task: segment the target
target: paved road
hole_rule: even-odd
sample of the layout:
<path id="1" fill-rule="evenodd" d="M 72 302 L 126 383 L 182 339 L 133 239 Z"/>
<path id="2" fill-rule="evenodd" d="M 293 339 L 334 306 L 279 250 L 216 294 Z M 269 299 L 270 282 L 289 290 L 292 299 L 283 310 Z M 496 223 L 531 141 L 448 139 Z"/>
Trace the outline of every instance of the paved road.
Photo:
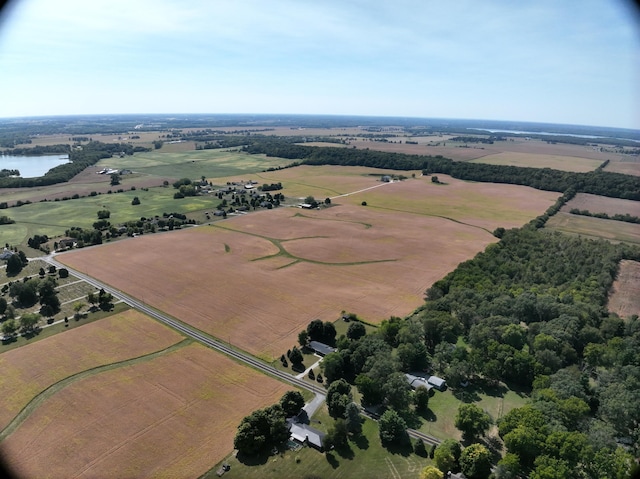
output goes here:
<path id="1" fill-rule="evenodd" d="M 302 389 L 312 391 L 317 396 L 308 404 L 304 406 L 310 418 L 326 399 L 326 391 L 324 387 L 308 382 L 279 370 L 244 352 L 234 349 L 229 345 L 209 337 L 198 330 L 182 323 L 150 307 L 144 303 L 85 274 L 75 270 L 55 260 L 54 253 L 45 257 L 39 258 L 59 268 L 65 268 L 72 274 L 94 286 L 98 289 L 103 289 L 131 307 L 137 309 L 193 339 L 201 343 L 240 361 L 252 367 Z M 409 436 L 413 438 L 420 438 L 428 444 L 440 444 L 440 440 L 416 430 L 408 429 Z M 366 415 L 375 420 L 372 416 Z"/>
<path id="2" fill-rule="evenodd" d="M 98 289 L 102 289 L 134 308 L 139 310 L 189 337 L 263 372 L 269 374 L 297 387 L 311 391 L 324 397 L 326 392 L 324 388 L 297 378 L 275 368 L 248 354 L 233 348 L 229 345 L 213 339 L 196 329 L 186 325 L 150 307 L 144 303 L 87 275 L 72 269 L 56 260 L 50 255 L 41 259 L 59 268 L 66 268 L 72 274 L 84 280 Z"/>

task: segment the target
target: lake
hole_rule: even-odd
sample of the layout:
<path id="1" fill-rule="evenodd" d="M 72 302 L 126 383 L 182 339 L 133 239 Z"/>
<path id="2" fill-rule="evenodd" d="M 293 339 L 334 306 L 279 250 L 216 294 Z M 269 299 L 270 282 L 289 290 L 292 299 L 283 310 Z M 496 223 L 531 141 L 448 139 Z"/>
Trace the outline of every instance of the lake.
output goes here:
<path id="1" fill-rule="evenodd" d="M 62 154 L 58 155 L 24 156 L 0 155 L 0 169 L 19 170 L 21 177 L 26 178 L 39 177 L 43 175 L 52 168 L 69 162 L 69 155 Z"/>

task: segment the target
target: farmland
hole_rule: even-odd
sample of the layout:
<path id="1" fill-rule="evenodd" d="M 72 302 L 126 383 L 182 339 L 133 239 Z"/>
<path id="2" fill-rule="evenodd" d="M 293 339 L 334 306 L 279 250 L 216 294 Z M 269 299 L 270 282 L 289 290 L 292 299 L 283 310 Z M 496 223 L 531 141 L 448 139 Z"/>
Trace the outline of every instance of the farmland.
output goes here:
<path id="1" fill-rule="evenodd" d="M 583 193 L 579 193 L 560 210 L 567 213 L 572 209 L 586 210 L 593 214 L 600 213 L 605 213 L 610 216 L 618 214 L 623 215 L 627 214 L 631 216 L 640 216 L 640 202 L 636 201 L 614 198 L 605 197 Z"/>
<path id="2" fill-rule="evenodd" d="M 621 241 L 633 244 L 640 244 L 640 225 L 619 221 L 583 216 L 574 215 L 564 212 L 560 212 L 549 219 L 545 227 L 551 230 L 593 238 L 601 238 L 613 241 Z"/>
<path id="3" fill-rule="evenodd" d="M 424 292 L 432 283 L 495 240 L 489 232 L 498 227 L 520 225 L 546 209 L 556 195 L 508 185 L 469 184 L 451 179 L 449 185 L 433 185 L 426 177 L 382 186 L 362 194 L 336 199 L 335 206 L 317 211 L 286 208 L 255 213 L 207 226 L 164 235 L 148 236 L 84 251 L 75 251 L 59 256 L 60 261 L 91 275 L 215 336 L 259 356 L 272 359 L 296 343 L 297 333 L 312 319 L 334 320 L 343 308 L 356 312 L 368 321 L 379 322 L 391 315 L 406 315 L 421 304 Z M 334 181 L 336 192 L 366 185 L 382 185 L 371 177 L 360 174 L 348 179 L 346 188 Z M 309 177 L 306 184 L 323 186 L 331 178 L 325 168 L 323 175 Z M 368 197 L 375 207 L 363 207 L 356 203 Z M 433 198 L 434 206 L 428 207 L 429 198 Z"/>
<path id="4" fill-rule="evenodd" d="M 592 171 L 598 167 L 603 162 L 593 159 L 565 156 L 546 154 L 537 154 L 517 152 L 504 152 L 499 154 L 485 156 L 479 159 L 471 160 L 475 163 L 485 163 L 495 165 L 504 165 L 535 168 L 549 168 L 559 170 L 575 172 L 585 172 Z"/>
<path id="5" fill-rule="evenodd" d="M 110 317 L 5 353 L 0 356 L 0 366 L 3 372 L 0 378 L 0 394 L 3 398 L 0 408 L 0 428 L 4 428 L 8 423 L 30 400 L 53 384 L 76 373 L 104 365 L 140 356 L 163 349 L 180 341 L 182 336 L 132 309 Z"/>
<path id="6" fill-rule="evenodd" d="M 198 477 L 229 453 L 235 429 L 241 418 L 255 409 L 274 403 L 288 388 L 283 384 L 235 362 L 202 346 L 193 344 L 137 364 L 118 368 L 77 381 L 46 400 L 18 429 L 2 443 L 9 465 L 20 477 Z"/>

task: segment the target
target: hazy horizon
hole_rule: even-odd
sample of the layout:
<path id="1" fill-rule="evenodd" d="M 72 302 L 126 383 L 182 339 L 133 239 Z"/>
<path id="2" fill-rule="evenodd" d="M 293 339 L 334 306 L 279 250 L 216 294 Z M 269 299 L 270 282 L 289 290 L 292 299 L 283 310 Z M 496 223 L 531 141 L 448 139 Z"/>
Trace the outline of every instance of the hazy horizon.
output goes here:
<path id="1" fill-rule="evenodd" d="M 0 118 L 83 115 L 224 114 L 324 115 L 487 120 L 640 129 L 640 33 L 633 4 L 620 0 L 591 0 L 569 5 L 547 0 L 514 4 L 500 0 L 478 3 L 462 0 L 444 5 L 408 0 L 391 4 L 381 1 L 314 2 L 281 0 L 266 3 L 253 0 L 178 3 L 174 0 L 102 1 L 65 0 L 53 3 L 42 0 L 11 1 L 0 19 Z"/>

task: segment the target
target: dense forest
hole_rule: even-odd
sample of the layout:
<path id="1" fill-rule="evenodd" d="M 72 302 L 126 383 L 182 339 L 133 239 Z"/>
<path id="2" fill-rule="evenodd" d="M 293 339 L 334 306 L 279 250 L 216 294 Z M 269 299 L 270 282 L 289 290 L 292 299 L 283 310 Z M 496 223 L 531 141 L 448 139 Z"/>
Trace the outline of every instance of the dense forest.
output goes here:
<path id="1" fill-rule="evenodd" d="M 640 321 L 636 315 L 625 320 L 607 312 L 607 296 L 622 258 L 640 260 L 640 248 L 562 235 L 528 227 L 505 231 L 499 242 L 457 268 L 427 291 L 425 305 L 408 318 L 386 319 L 374 334 L 348 334 L 337 339 L 338 351 L 327 355 L 321 366 L 327 383 L 343 380 L 357 386 L 364 406 L 378 405 L 396 411 L 407 426 L 418 427 L 425 399 L 410 390 L 402 373 L 428 369 L 446 378 L 450 389 L 464 397 L 467 383 L 495 387 L 501 382 L 531 395 L 529 403 L 506 414 L 496 425 L 508 452 L 495 469 L 496 478 L 512 478 L 523 473 L 531 477 L 626 478 L 640 442 Z M 338 418 L 351 399 L 347 397 L 327 398 L 329 410 L 336 409 Z M 542 473 L 551 465 L 560 475 L 546 476 Z"/>

